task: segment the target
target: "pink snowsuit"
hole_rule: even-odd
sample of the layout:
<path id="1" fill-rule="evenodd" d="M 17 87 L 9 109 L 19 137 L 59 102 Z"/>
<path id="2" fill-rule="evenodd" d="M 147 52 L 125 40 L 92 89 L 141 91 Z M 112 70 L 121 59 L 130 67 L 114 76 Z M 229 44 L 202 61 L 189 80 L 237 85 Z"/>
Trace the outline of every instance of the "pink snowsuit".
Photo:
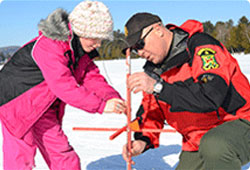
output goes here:
<path id="1" fill-rule="evenodd" d="M 55 170 L 61 170 L 80 169 L 80 162 L 77 155 L 69 144 L 67 138 L 61 128 L 62 120 L 64 113 L 65 104 L 69 104 L 76 107 L 91 113 L 97 112 L 102 113 L 107 100 L 113 98 L 120 98 L 120 95 L 110 86 L 99 72 L 99 70 L 92 60 L 97 54 L 96 50 L 90 53 L 86 53 L 79 46 L 79 40 L 75 34 L 73 34 L 69 23 L 61 19 L 66 24 L 54 23 L 57 27 L 52 26 L 45 22 L 45 28 L 48 24 L 50 33 L 44 29 L 40 30 L 40 35 L 25 45 L 16 52 L 8 63 L 3 67 L 0 73 L 0 117 L 2 124 L 3 136 L 4 170 L 22 170 L 31 169 L 34 165 L 34 159 L 36 148 L 38 147 L 50 169 Z M 58 25 L 61 27 L 67 27 L 69 34 L 65 38 L 65 33 L 54 36 L 53 31 L 53 27 L 58 32 Z M 67 14 L 63 10 L 54 12 L 61 14 L 62 18 Z"/>

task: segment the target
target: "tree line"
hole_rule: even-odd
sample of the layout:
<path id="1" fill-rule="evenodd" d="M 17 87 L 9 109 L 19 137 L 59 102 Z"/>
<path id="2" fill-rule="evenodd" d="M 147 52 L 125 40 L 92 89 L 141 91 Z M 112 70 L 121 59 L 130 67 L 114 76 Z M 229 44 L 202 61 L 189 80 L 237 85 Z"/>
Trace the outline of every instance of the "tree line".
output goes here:
<path id="1" fill-rule="evenodd" d="M 219 21 L 215 23 L 215 25 L 212 24 L 211 21 L 207 21 L 202 23 L 204 28 L 204 32 L 208 33 L 209 34 L 218 40 L 225 45 L 229 52 L 234 53 L 238 53 L 243 52 L 246 54 L 250 53 L 250 21 L 246 18 L 248 17 L 243 16 L 239 20 L 237 24 L 235 25 L 232 19 L 229 20 L 225 22 Z M 114 59 L 125 58 L 125 56 L 121 51 L 125 46 L 124 40 L 125 38 L 124 33 L 119 30 L 115 31 L 114 30 L 114 35 L 115 39 L 114 42 L 107 41 L 103 41 L 101 47 L 100 46 L 99 51 L 101 58 L 98 59 Z M 135 58 L 139 56 L 133 55 L 132 58 Z"/>
<path id="2" fill-rule="evenodd" d="M 209 21 L 203 22 L 204 31 L 212 36 L 224 44 L 227 49 L 232 53 L 237 53 L 244 52 L 245 54 L 250 53 L 250 21 L 246 18 L 248 17 L 242 16 L 238 21 L 236 25 L 234 23 L 232 19 L 229 20 L 225 22 L 219 21 L 214 24 L 216 25 L 214 25 Z M 112 59 L 116 59 L 125 58 L 125 54 L 122 54 L 122 48 L 123 50 L 126 46 L 125 41 L 124 42 L 125 37 L 124 33 L 120 30 L 119 29 L 115 31 L 114 32 L 114 41 L 110 41 L 106 40 L 103 41 L 101 46 L 98 50 L 100 55 L 101 56 L 95 60 Z M 8 52 L 7 54 L 0 51 L 0 63 L 7 60 L 11 55 Z M 131 55 L 131 58 L 136 58 L 140 56 L 135 55 Z"/>
<path id="3" fill-rule="evenodd" d="M 204 28 L 204 32 L 205 32 L 211 35 L 215 38 L 217 39 L 224 44 L 227 49 L 232 53 L 239 52 L 244 52 L 245 54 L 250 53 L 250 23 L 248 19 L 244 16 L 239 19 L 239 20 L 236 26 L 231 19 L 226 22 L 222 22 L 220 21 L 218 22 L 214 25 L 209 21 L 203 23 Z"/>

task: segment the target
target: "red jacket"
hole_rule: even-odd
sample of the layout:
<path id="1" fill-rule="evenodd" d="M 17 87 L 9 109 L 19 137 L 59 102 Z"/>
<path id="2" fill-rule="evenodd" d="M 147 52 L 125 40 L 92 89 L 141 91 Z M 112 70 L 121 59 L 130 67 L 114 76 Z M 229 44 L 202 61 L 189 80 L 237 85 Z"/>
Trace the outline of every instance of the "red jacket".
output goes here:
<path id="1" fill-rule="evenodd" d="M 235 120 L 240 118 L 250 120 L 250 86 L 247 78 L 243 75 L 237 62 L 230 54 L 222 44 L 207 34 L 202 33 L 202 24 L 196 21 L 188 21 L 180 27 L 167 24 L 167 28 L 174 32 L 174 37 L 169 54 L 166 57 L 162 64 L 156 65 L 148 61 L 144 67 L 145 72 L 154 78 L 158 78 L 163 80 L 163 89 L 158 96 L 144 93 L 142 104 L 137 114 L 141 128 L 153 128 L 158 129 L 163 128 L 165 120 L 183 136 L 183 145 L 182 149 L 185 151 L 197 151 L 202 137 L 207 131 L 227 121 Z M 150 133 L 135 133 L 135 139 L 140 139 L 148 142 L 148 147 L 159 147 L 159 133 Z"/>

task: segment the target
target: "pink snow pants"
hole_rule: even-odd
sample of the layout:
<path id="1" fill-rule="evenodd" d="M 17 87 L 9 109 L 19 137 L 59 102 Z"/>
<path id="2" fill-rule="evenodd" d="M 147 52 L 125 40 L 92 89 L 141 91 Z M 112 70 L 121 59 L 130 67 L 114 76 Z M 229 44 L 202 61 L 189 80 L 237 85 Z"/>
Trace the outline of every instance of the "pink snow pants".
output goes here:
<path id="1" fill-rule="evenodd" d="M 21 139 L 19 139 L 9 133 L 7 129 L 2 124 L 3 138 L 3 156 L 4 170 L 31 170 L 35 165 L 34 161 L 34 157 L 36 153 L 36 148 L 38 147 L 42 155 L 48 166 L 52 170 L 80 170 L 80 160 L 78 156 L 70 145 L 69 146 L 68 140 L 61 128 L 61 123 L 58 117 L 58 108 L 54 106 L 49 108 L 45 114 L 38 120 L 27 134 Z"/>

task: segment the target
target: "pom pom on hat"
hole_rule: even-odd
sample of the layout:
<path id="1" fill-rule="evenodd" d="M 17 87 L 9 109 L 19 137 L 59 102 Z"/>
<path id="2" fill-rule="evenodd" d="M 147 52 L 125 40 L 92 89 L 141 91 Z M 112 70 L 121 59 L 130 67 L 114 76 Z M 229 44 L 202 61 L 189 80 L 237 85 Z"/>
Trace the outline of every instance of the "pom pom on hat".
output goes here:
<path id="1" fill-rule="evenodd" d="M 95 1 L 84 1 L 80 3 L 79 3 L 70 14 L 69 16 L 69 20 L 72 26 L 74 33 L 81 37 L 89 38 L 93 38 L 106 39 L 113 40 L 113 20 L 108 8 L 101 2 Z"/>

